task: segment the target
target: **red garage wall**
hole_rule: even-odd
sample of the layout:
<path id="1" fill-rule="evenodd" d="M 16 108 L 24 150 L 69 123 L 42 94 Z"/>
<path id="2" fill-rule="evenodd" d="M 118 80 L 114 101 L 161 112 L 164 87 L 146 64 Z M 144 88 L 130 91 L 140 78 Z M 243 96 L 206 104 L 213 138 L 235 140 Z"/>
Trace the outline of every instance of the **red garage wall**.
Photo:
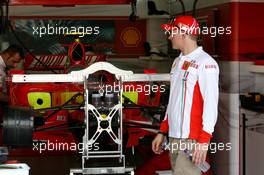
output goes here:
<path id="1" fill-rule="evenodd" d="M 264 34 L 263 30 L 264 24 L 262 21 L 264 16 L 263 11 L 264 7 L 264 3 L 252 3 L 232 2 L 198 10 L 197 13 L 198 18 L 207 16 L 207 26 L 221 26 L 225 27 L 232 26 L 232 33 L 229 35 L 220 35 L 214 38 L 207 36 L 203 36 L 203 45 L 206 51 L 207 51 L 211 54 L 219 55 L 221 60 L 238 60 L 245 59 L 245 54 L 253 54 L 257 55 L 264 52 Z"/>
<path id="2" fill-rule="evenodd" d="M 263 21 L 264 13 L 264 3 L 239 3 L 239 13 L 238 17 L 239 23 L 239 54 L 256 53 L 264 53 L 264 25 Z"/>

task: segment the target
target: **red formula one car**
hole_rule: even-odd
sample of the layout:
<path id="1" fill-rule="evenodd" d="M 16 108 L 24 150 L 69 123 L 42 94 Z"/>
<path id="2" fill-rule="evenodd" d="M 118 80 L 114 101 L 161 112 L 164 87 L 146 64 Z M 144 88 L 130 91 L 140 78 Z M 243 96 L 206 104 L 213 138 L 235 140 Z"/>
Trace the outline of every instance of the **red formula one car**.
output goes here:
<path id="1" fill-rule="evenodd" d="M 142 174 L 142 169 L 149 167 L 148 174 L 154 174 L 156 170 L 170 169 L 167 152 L 160 156 L 154 156 L 151 150 L 151 142 L 159 128 L 159 123 L 164 115 L 166 108 L 168 87 L 158 82 L 161 81 L 169 81 L 168 75 L 158 75 L 152 70 L 145 71 L 146 74 L 130 75 L 130 79 L 126 78 L 121 82 L 114 73 L 119 71 L 122 73 L 132 72 L 119 70 L 105 61 L 105 56 L 101 55 L 85 55 L 85 45 L 79 41 L 75 41 L 69 46 L 69 51 L 68 55 L 50 55 L 33 57 L 28 55 L 25 62 L 25 67 L 26 71 L 42 72 L 47 67 L 51 70 L 56 70 L 63 74 L 50 74 L 52 73 L 26 75 L 24 71 L 15 71 L 11 72 L 10 76 L 14 75 L 12 81 L 9 81 L 10 104 L 16 108 L 9 108 L 4 118 L 3 131 L 3 140 L 5 145 L 16 146 L 30 146 L 27 148 L 17 148 L 10 152 L 11 155 L 38 155 L 77 154 L 82 154 L 83 164 L 81 170 L 71 170 L 72 173 L 101 174 L 106 172 L 121 173 L 132 171 L 137 167 L 137 174 Z M 110 168 L 103 165 L 99 170 L 94 167 L 87 166 L 86 162 L 93 158 L 102 158 L 106 159 L 110 157 L 119 159 L 116 164 Z M 95 69 L 93 73 L 85 76 L 85 80 L 81 80 L 77 75 L 71 76 L 71 72 L 81 72 L 89 69 L 91 70 Z M 135 154 L 139 154 L 143 161 L 134 161 Z M 124 161 L 126 157 L 132 168 L 128 169 Z M 157 160 L 162 161 L 157 165 L 152 164 Z M 21 110 L 17 108 L 27 108 L 30 107 L 30 110 Z M 92 145 L 89 149 L 84 145 Z M 110 160 L 105 160 L 108 165 Z"/>

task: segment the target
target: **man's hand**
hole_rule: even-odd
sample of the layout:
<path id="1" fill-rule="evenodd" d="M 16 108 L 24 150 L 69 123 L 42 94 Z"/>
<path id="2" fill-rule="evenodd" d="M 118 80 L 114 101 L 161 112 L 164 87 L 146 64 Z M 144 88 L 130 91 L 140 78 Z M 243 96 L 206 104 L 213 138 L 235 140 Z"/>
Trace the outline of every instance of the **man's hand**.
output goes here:
<path id="1" fill-rule="evenodd" d="M 164 137 L 166 137 L 162 134 L 161 133 L 157 134 L 152 143 L 152 148 L 153 152 L 157 154 L 161 154 L 163 151 L 161 147 L 162 142 L 164 141 Z"/>
<path id="2" fill-rule="evenodd" d="M 192 158 L 193 163 L 197 166 L 198 166 L 203 163 L 206 159 L 206 157 L 208 149 L 208 144 L 206 143 L 197 143 L 195 146 L 195 147 Z"/>

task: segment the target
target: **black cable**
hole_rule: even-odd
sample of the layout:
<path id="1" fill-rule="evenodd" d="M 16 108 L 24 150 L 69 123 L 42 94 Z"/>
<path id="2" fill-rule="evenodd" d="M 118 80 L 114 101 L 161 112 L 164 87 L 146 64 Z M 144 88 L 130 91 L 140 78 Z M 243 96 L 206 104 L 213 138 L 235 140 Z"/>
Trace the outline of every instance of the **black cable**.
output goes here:
<path id="1" fill-rule="evenodd" d="M 46 130 L 39 130 L 38 132 L 52 131 L 64 130 L 75 129 L 85 128 L 85 126 L 76 126 L 74 127 L 60 128 L 46 129 L 48 130 L 44 129 Z"/>
<path id="2" fill-rule="evenodd" d="M 64 124 L 55 125 L 43 128 L 36 128 L 35 131 L 40 131 L 44 130 L 58 127 L 70 124 L 68 123 L 62 123 Z"/>
<path id="3" fill-rule="evenodd" d="M 42 131 L 42 132 L 45 131 L 52 131 L 55 130 L 53 131 L 57 130 L 76 129 L 83 128 L 86 126 L 84 125 L 76 126 L 72 127 L 62 128 L 56 128 L 58 127 L 66 125 L 69 125 L 69 123 L 65 123 L 57 125 L 56 125 L 43 128 L 38 128 L 34 131 L 39 131 L 37 132 Z"/>
<path id="4" fill-rule="evenodd" d="M 136 106 L 139 106 L 137 104 L 133 102 L 130 98 L 127 97 L 122 94 L 122 96 L 124 99 L 125 100 L 126 100 Z"/>
<path id="5" fill-rule="evenodd" d="M 185 15 L 186 14 L 185 5 L 183 1 L 181 0 L 178 1 L 181 3 L 182 11 L 182 15 Z"/>
<path id="6" fill-rule="evenodd" d="M 48 65 L 44 63 L 39 59 L 29 50 L 18 36 L 14 29 L 13 28 L 13 27 L 10 22 L 8 22 L 8 26 L 10 27 L 12 33 L 16 39 L 25 50 L 36 60 L 37 60 L 37 62 L 44 66 L 46 69 L 47 70 L 52 72 L 56 74 L 57 74 L 57 72 L 51 69 L 50 69 Z"/>
<path id="7" fill-rule="evenodd" d="M 68 110 L 76 110 L 81 109 L 79 108 L 83 105 L 67 105 L 63 106 L 58 106 L 46 108 L 36 109 L 33 111 L 40 111 L 55 110 L 53 111 L 58 110 L 64 109 L 63 110 L 65 109 Z"/>
<path id="8" fill-rule="evenodd" d="M 126 104 L 122 106 L 127 109 L 140 109 L 145 110 L 143 109 L 155 111 L 162 112 L 164 111 L 164 107 L 162 106 L 141 106 L 134 104 Z"/>
<path id="9" fill-rule="evenodd" d="M 5 26 L 6 28 L 5 23 L 5 19 L 4 10 L 4 6 L 5 2 L 3 1 L 1 1 L 0 4 L 1 21 L 0 26 L 1 24 L 0 28 L 1 26 L 1 33 L 2 35 L 5 31 Z"/>
<path id="10" fill-rule="evenodd" d="M 46 122 L 51 116 L 55 114 L 59 111 L 70 102 L 75 98 L 80 95 L 82 94 L 80 92 L 74 95 L 67 101 L 62 105 L 58 108 L 60 109 L 54 111 L 48 115 L 45 119 Z"/>
<path id="11" fill-rule="evenodd" d="M 146 126 L 134 125 L 130 125 L 124 124 L 124 128 L 133 128 L 146 129 L 158 129 L 161 127 L 157 126 L 158 127 L 154 126 Z"/>
<path id="12" fill-rule="evenodd" d="M 196 17 L 196 9 L 198 0 L 194 0 L 193 7 L 192 16 L 195 17 Z"/>
<path id="13" fill-rule="evenodd" d="M 9 18 L 8 20 L 9 14 L 9 0 L 6 0 L 5 4 L 6 2 L 6 12 L 5 21 L 4 28 L 4 32 L 5 34 L 7 27 L 8 29 L 8 22 Z"/>
<path id="14" fill-rule="evenodd" d="M 131 7 L 132 11 L 129 17 L 129 20 L 133 22 L 135 22 L 137 18 L 136 14 L 137 16 L 137 11 L 136 6 L 137 0 L 135 0 L 131 2 Z"/>
<path id="15" fill-rule="evenodd" d="M 136 127 L 141 128 L 142 127 L 143 128 L 147 128 L 158 129 L 161 127 L 157 125 L 152 126 L 154 125 L 151 125 L 147 124 L 132 122 L 124 122 L 124 126 Z"/>
<path id="16" fill-rule="evenodd" d="M 245 175 L 246 173 L 246 162 L 247 164 L 246 159 L 246 122 L 247 120 L 246 115 L 244 112 L 242 115 L 242 159 L 243 157 L 242 161 L 243 160 L 242 164 L 243 168 L 242 174 Z"/>
<path id="17" fill-rule="evenodd" d="M 1 35 L 3 33 L 4 29 L 3 30 L 4 26 L 3 28 L 4 24 L 4 14 L 2 4 L 0 4 L 0 21 L 1 19 L 0 23 L 1 27 L 0 25 L 1 29 Z"/>

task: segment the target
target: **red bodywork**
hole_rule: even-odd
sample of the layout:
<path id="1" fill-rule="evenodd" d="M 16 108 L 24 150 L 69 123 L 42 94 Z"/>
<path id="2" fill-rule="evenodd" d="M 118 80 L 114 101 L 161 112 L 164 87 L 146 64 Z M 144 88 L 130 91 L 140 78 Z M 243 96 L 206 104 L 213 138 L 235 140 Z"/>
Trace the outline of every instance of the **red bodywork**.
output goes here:
<path id="1" fill-rule="evenodd" d="M 22 84 L 11 84 L 10 89 L 10 101 L 11 105 L 19 106 L 28 107 L 29 105 L 27 94 L 31 92 L 49 92 L 51 95 L 52 103 L 52 107 L 54 107 L 62 105 L 61 100 L 61 94 L 67 92 L 75 92 L 73 93 L 83 92 L 83 85 L 70 83 L 63 83 L 58 84 L 54 83 L 45 84 L 39 83 L 24 83 Z M 84 121 L 84 115 L 83 111 L 79 111 L 75 110 L 71 111 L 65 110 L 60 110 L 46 121 L 44 126 L 38 127 L 38 129 L 46 128 L 59 125 L 64 125 L 60 128 L 65 128 L 65 130 L 60 131 L 56 131 L 34 132 L 33 140 L 48 140 L 51 142 L 56 142 L 61 141 L 69 143 L 78 142 L 74 135 L 71 131 L 67 129 L 68 124 L 73 121 L 80 123 Z M 157 92 L 154 97 L 151 98 L 143 92 L 139 92 L 138 95 L 138 101 L 137 105 L 151 107 L 151 106 L 155 107 L 159 106 L 160 100 L 160 92 Z M 139 128 L 130 128 L 126 130 L 129 132 L 130 136 L 127 147 L 136 146 L 138 142 L 139 137 L 143 137 L 149 134 L 154 134 Z M 141 110 L 137 109 L 124 109 L 123 112 L 125 117 L 124 122 L 132 120 L 135 121 L 143 121 L 150 122 L 150 120 L 142 116 L 141 115 Z M 130 87 L 133 86 L 140 86 L 144 87 L 145 83 L 139 83 L 135 84 L 129 83 Z M 46 114 L 47 116 L 52 110 Z"/>
<path id="2" fill-rule="evenodd" d="M 51 106 L 49 107 L 55 107 L 63 105 L 66 100 L 63 94 L 68 93 L 72 93 L 71 97 L 76 93 L 82 93 L 81 97 L 83 98 L 83 84 L 71 83 L 15 83 L 9 82 L 10 105 L 26 107 L 30 106 L 28 94 L 32 92 L 46 92 L 50 94 Z M 58 112 L 52 115 L 46 120 L 44 125 L 37 127 L 35 132 L 33 134 L 33 140 L 38 141 L 48 141 L 52 143 L 56 143 L 61 142 L 70 144 L 79 142 L 76 135 L 68 128 L 71 123 L 83 123 L 84 119 L 84 112 L 80 110 L 59 110 Z M 43 63 L 48 64 L 50 69 L 57 69 L 64 70 L 61 72 L 69 72 L 69 68 L 81 66 L 81 68 L 85 68 L 95 62 L 105 60 L 105 56 L 101 55 L 85 55 L 84 50 L 84 45 L 79 42 L 75 42 L 69 46 L 69 65 L 66 67 L 60 63 L 66 63 L 61 59 L 67 59 L 67 55 L 56 56 L 58 55 L 37 56 Z M 159 89 L 155 94 L 150 96 L 144 92 L 138 92 L 137 106 L 156 107 L 160 106 L 160 100 L 161 94 Z M 149 135 L 153 135 L 155 133 L 139 128 L 128 128 L 124 130 L 128 133 L 129 137 L 127 147 L 137 146 L 139 138 Z M 134 121 L 142 121 L 151 123 L 150 119 L 143 117 L 141 109 L 123 109 L 124 123 Z M 38 71 L 46 69 L 39 63 L 34 60 L 33 56 L 27 56 L 25 60 L 25 70 Z M 77 45 L 81 46 L 83 56 L 81 60 L 75 60 L 72 56 L 73 50 Z M 129 88 L 134 87 L 134 89 L 139 86 L 143 88 L 149 83 L 142 82 L 137 83 L 124 83 L 125 91 L 129 91 Z M 106 72 L 98 72 L 98 74 L 104 74 L 106 78 L 106 84 L 113 84 L 114 79 L 113 76 Z M 30 150 L 26 152 L 22 152 L 18 150 L 14 153 L 15 155 L 38 154 L 38 152 Z M 41 131 L 44 129 L 54 127 L 62 129 L 60 130 Z M 43 116 L 44 118 L 54 111 L 52 110 L 47 110 Z M 14 71 L 10 74 L 24 74 L 24 71 Z M 45 154 L 57 154 L 58 152 L 54 151 L 50 151 Z M 77 105 L 80 103 L 74 101 L 69 104 L 72 105 Z M 144 73 L 155 73 L 155 70 L 149 70 Z M 71 150 L 65 150 L 67 152 L 72 152 Z M 53 61 L 52 59 L 58 59 Z"/>

